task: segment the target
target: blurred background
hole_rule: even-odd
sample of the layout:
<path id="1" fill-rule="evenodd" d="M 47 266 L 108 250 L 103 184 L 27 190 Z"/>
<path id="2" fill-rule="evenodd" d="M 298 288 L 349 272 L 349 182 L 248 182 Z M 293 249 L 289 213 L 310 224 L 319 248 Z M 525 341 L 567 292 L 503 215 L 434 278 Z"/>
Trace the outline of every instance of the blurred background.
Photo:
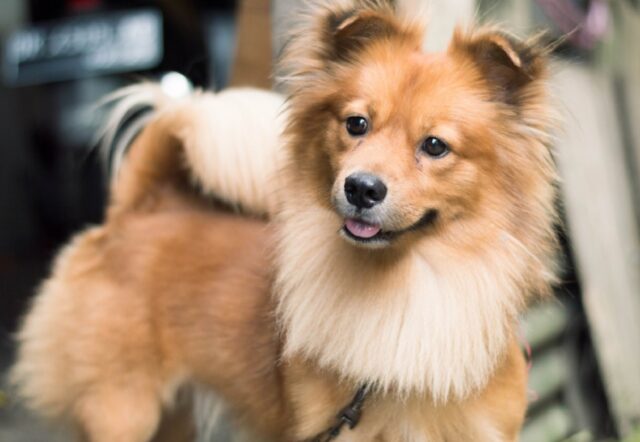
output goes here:
<path id="1" fill-rule="evenodd" d="M 524 442 L 571 441 L 640 441 L 640 161 L 640 0 L 428 0 L 431 16 L 426 45 L 430 49 L 443 49 L 456 22 L 495 22 L 522 36 L 542 31 L 555 48 L 553 88 L 566 124 L 558 136 L 556 159 L 562 176 L 560 205 L 564 222 L 557 228 L 564 245 L 564 269 L 555 300 L 534 306 L 522 320 L 523 333 L 532 348 L 532 367 L 530 372 L 531 406 L 522 438 Z M 95 150 L 97 130 L 106 115 L 95 103 L 111 91 L 141 79 L 159 80 L 168 93 L 181 94 L 195 86 L 216 90 L 237 84 L 272 88 L 271 64 L 282 46 L 288 20 L 299 0 L 0 0 L 0 378 L 14 357 L 11 336 L 58 248 L 76 231 L 101 220 L 106 194 L 104 169 Z M 47 427 L 20 408 L 0 382 L 0 442 L 68 441 L 62 430 Z"/>

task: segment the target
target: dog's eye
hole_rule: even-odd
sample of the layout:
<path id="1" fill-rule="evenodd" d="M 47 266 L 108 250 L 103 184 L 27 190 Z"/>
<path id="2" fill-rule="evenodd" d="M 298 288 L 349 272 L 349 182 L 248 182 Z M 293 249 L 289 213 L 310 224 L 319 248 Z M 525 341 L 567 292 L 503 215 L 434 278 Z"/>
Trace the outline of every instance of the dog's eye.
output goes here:
<path id="1" fill-rule="evenodd" d="M 347 118 L 346 123 L 346 128 L 349 134 L 353 136 L 361 136 L 367 133 L 369 125 L 367 119 L 361 116 L 352 116 Z"/>
<path id="2" fill-rule="evenodd" d="M 449 148 L 447 144 L 443 141 L 437 137 L 429 136 L 423 142 L 421 148 L 423 152 L 430 156 L 434 158 L 440 158 L 445 156 L 449 152 Z"/>

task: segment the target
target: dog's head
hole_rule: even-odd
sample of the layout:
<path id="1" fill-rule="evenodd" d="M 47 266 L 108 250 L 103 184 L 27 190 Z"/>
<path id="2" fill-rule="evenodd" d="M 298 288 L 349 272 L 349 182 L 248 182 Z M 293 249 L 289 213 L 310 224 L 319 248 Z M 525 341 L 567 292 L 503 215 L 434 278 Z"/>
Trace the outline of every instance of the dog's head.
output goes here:
<path id="1" fill-rule="evenodd" d="M 504 229 L 512 234 L 519 226 L 536 223 L 548 230 L 553 210 L 553 167 L 548 147 L 550 122 L 545 83 L 547 68 L 542 49 L 492 29 L 458 30 L 445 53 L 425 53 L 422 48 L 422 31 L 416 21 L 401 17 L 388 4 L 364 2 L 348 7 L 325 9 L 312 24 L 292 39 L 282 61 L 289 88 L 292 120 L 289 129 L 293 180 L 288 183 L 305 196 L 305 204 L 325 207 L 335 213 L 342 226 L 340 233 L 349 243 L 368 248 L 386 248 L 412 237 L 469 235 L 488 238 L 487 229 Z"/>

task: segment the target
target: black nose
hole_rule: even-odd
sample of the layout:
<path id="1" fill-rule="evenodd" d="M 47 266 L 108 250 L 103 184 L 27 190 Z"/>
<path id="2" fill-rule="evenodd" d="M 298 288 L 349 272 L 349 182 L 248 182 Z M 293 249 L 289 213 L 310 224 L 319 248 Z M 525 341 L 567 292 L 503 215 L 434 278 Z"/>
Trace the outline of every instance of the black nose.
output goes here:
<path id="1" fill-rule="evenodd" d="M 346 178 L 344 187 L 346 198 L 350 203 L 359 208 L 370 208 L 383 201 L 387 193 L 387 188 L 383 181 L 374 175 L 367 173 L 354 173 Z"/>

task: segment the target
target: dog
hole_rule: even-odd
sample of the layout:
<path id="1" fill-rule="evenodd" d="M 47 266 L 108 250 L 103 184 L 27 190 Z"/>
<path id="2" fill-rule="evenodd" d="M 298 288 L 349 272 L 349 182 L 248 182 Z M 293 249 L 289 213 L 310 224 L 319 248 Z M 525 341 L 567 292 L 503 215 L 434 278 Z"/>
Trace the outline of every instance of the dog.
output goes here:
<path id="1" fill-rule="evenodd" d="M 181 101 L 168 101 L 155 92 L 156 114 L 133 142 L 113 180 L 106 221 L 77 235 L 57 257 L 52 274 L 42 287 L 18 334 L 19 350 L 12 380 L 27 403 L 45 416 L 69 421 L 86 441 L 142 441 L 163 436 L 163 421 L 184 395 L 212 391 L 223 399 L 235 423 L 252 431 L 252 440 L 295 441 L 516 441 L 526 413 L 526 365 L 518 340 L 517 317 L 534 297 L 549 295 L 556 271 L 556 175 L 551 150 L 555 120 L 547 85 L 547 53 L 536 41 L 521 41 L 490 27 L 456 31 L 446 52 L 426 54 L 422 49 L 422 27 L 414 17 L 383 1 L 353 1 L 314 5 L 285 48 L 280 65 L 286 100 L 274 93 L 245 90 L 198 94 Z"/>

